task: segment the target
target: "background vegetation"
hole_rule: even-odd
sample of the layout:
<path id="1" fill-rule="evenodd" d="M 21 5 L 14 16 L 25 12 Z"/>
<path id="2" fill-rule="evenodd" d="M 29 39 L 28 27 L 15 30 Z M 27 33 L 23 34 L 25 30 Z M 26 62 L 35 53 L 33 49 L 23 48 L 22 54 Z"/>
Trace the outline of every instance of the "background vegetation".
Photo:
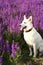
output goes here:
<path id="1" fill-rule="evenodd" d="M 22 22 L 24 14 L 25 14 L 27 18 L 31 15 L 33 16 L 33 25 L 40 34 L 42 37 L 43 39 L 43 0 L 0 0 L 0 65 L 10 65 L 8 64 L 13 65 L 43 65 L 43 58 L 38 57 L 38 58 L 29 57 L 29 51 L 30 53 L 29 48 L 25 41 L 24 42 L 23 34 L 20 30 L 20 28 L 19 24 Z"/>

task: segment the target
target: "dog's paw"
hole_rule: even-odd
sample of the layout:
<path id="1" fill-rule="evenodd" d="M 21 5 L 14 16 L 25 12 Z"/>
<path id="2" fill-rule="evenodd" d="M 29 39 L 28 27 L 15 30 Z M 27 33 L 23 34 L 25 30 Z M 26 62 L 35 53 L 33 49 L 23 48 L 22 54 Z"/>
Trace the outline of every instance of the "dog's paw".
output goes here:
<path id="1" fill-rule="evenodd" d="M 43 53 L 42 55 L 40 52 L 39 57 L 43 57 Z"/>
<path id="2" fill-rule="evenodd" d="M 29 56 L 32 56 L 32 53 L 30 53 Z"/>
<path id="3" fill-rule="evenodd" d="M 33 55 L 34 59 L 36 56 L 37 55 Z"/>

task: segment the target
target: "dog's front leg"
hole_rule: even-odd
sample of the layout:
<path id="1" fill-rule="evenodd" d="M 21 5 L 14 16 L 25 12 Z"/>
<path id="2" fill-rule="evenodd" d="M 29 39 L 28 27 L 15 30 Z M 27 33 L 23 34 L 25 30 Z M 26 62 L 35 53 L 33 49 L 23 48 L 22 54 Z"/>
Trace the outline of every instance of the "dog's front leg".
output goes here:
<path id="1" fill-rule="evenodd" d="M 33 57 L 36 57 L 37 54 L 36 49 L 36 44 L 34 42 L 33 47 L 34 54 Z"/>
<path id="2" fill-rule="evenodd" d="M 30 53 L 29 56 L 32 56 L 32 50 L 30 46 L 29 45 L 29 49 Z"/>

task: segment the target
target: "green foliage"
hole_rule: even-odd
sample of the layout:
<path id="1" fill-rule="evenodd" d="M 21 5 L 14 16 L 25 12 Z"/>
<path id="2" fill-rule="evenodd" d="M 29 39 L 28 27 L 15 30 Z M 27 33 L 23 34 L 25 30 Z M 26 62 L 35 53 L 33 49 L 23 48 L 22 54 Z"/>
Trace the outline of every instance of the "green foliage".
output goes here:
<path id="1" fill-rule="evenodd" d="M 4 40 L 8 40 L 10 44 L 11 42 L 12 44 L 12 34 L 10 33 L 5 32 L 3 35 Z"/>
<path id="2" fill-rule="evenodd" d="M 3 55 L 4 65 L 25 65 L 23 64 L 28 65 L 29 62 L 30 64 L 30 60 L 31 61 L 33 65 L 40 65 L 40 63 L 35 61 L 37 61 L 37 58 L 29 57 L 29 47 L 24 40 L 22 32 L 19 36 L 17 33 L 14 33 L 13 38 L 12 35 L 13 34 L 7 33 L 4 34 L 4 39 L 7 39 L 10 43 L 10 45 L 13 39 L 15 42 L 18 42 L 20 49 L 21 50 L 17 51 L 16 56 L 13 58 L 11 58 L 7 52 L 4 52 Z M 38 60 L 39 60 L 39 59 L 38 58 Z"/>
<path id="3" fill-rule="evenodd" d="M 11 65 L 11 63 L 9 59 L 9 56 L 7 52 L 4 52 L 3 57 L 4 65 Z"/>

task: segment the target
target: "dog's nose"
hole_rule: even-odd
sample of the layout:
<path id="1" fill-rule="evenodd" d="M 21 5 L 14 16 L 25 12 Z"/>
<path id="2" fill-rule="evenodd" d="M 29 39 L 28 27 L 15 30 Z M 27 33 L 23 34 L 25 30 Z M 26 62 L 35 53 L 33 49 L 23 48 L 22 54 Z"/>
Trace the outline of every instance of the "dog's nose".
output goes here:
<path id="1" fill-rule="evenodd" d="M 20 25 L 21 27 L 21 24 Z"/>

